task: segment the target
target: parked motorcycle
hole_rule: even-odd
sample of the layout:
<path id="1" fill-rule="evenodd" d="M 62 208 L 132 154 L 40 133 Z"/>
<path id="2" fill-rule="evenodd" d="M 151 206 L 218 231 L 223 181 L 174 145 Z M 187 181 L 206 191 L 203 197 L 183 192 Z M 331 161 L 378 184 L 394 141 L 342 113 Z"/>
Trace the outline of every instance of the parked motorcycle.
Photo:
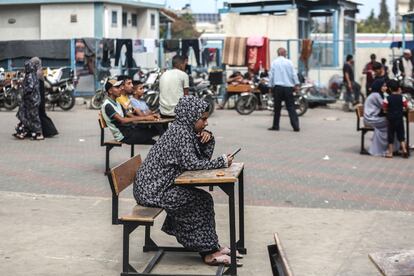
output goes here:
<path id="1" fill-rule="evenodd" d="M 0 67 L 0 107 L 3 106 L 8 110 L 12 110 L 17 107 L 20 102 L 22 98 L 23 92 L 22 81 L 23 83 L 23 73 L 17 72 L 15 76 L 10 80 L 6 80 L 5 77 L 4 69 Z"/>
<path id="2" fill-rule="evenodd" d="M 267 92 L 268 88 L 268 78 L 261 78 L 258 83 L 257 80 L 252 88 L 253 92 L 242 93 L 236 102 L 236 106 L 235 107 L 237 112 L 242 115 L 248 115 L 258 108 L 259 100 L 258 98 L 259 96 L 263 107 L 273 112 L 274 110 L 274 102 L 271 93 L 261 93 L 259 88 L 259 84 L 262 84 L 265 88 Z M 294 103 L 297 114 L 301 116 L 306 113 L 308 108 L 307 96 L 302 88 L 299 92 L 294 92 Z M 282 102 L 282 108 L 285 106 Z"/>
<path id="3" fill-rule="evenodd" d="M 95 95 L 91 98 L 90 107 L 93 109 L 100 109 L 105 99 L 106 94 L 104 89 L 104 85 L 108 79 L 108 77 L 106 77 L 106 78 L 100 81 L 100 88 L 96 90 Z"/>
<path id="4" fill-rule="evenodd" d="M 207 102 L 209 106 L 208 109 L 209 117 L 214 112 L 215 108 L 216 96 L 212 91 L 210 88 L 210 83 L 207 79 L 206 81 L 207 75 L 199 74 L 199 78 L 194 79 L 190 82 L 192 85 L 189 90 L 190 94 L 191 94 Z"/>
<path id="5" fill-rule="evenodd" d="M 159 81 L 162 74 L 162 70 L 158 68 L 154 68 L 156 69 L 151 70 L 146 73 L 146 77 L 141 78 L 144 82 L 144 92 L 143 99 L 147 104 L 151 111 L 157 111 L 159 108 Z"/>
<path id="6" fill-rule="evenodd" d="M 45 94 L 46 106 L 54 109 L 54 105 L 58 105 L 61 109 L 66 111 L 71 109 L 75 104 L 74 87 L 74 83 L 75 79 L 72 69 L 70 72 L 68 77 L 63 77 L 65 70 L 69 70 L 71 69 L 66 67 L 62 67 L 54 70 L 50 70 L 50 68 L 47 68 L 47 74 L 44 81 L 45 87 Z"/>

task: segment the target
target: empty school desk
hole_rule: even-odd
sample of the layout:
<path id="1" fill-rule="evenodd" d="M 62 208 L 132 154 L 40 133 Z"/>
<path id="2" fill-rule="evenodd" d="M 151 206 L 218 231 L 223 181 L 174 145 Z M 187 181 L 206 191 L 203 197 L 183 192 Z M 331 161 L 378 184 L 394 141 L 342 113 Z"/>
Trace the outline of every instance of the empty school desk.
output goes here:
<path id="1" fill-rule="evenodd" d="M 225 168 L 210 170 L 187 171 L 180 175 L 175 181 L 175 185 L 181 185 L 197 187 L 204 186 L 218 186 L 226 193 L 229 198 L 230 242 L 231 256 L 231 265 L 225 274 L 233 275 L 237 275 L 236 249 L 243 254 L 247 254 L 244 242 L 244 188 L 243 177 L 244 163 L 233 163 L 229 168 Z M 236 242 L 235 195 L 235 184 L 238 183 L 239 205 L 239 240 Z"/>

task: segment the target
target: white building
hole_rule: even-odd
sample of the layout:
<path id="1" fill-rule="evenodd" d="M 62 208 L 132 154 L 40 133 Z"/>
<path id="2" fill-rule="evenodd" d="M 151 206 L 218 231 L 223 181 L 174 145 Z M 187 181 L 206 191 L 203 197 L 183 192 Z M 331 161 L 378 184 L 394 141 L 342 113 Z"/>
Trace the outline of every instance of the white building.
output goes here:
<path id="1" fill-rule="evenodd" d="M 0 40 L 4 41 L 11 40 L 63 39 L 79 38 L 83 37 L 108 38 L 124 38 L 128 39 L 147 38 L 159 39 L 159 9 L 165 7 L 162 0 L 82 0 L 40 0 L 36 1 L 26 0 L 2 0 L 0 3 L 0 29 L 1 33 Z"/>
<path id="2" fill-rule="evenodd" d="M 402 14 L 409 12 L 409 4 L 410 0 L 395 0 L 395 11 L 396 29 L 397 31 L 401 31 L 402 27 Z"/>

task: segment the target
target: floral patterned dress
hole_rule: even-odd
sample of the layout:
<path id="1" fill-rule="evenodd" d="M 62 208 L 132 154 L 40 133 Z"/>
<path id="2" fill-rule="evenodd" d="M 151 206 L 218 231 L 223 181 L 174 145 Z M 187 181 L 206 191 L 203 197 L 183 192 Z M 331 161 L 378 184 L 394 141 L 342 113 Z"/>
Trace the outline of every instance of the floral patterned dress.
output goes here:
<path id="1" fill-rule="evenodd" d="M 39 81 L 37 77 L 38 65 L 31 61 L 25 61 L 25 76 L 23 82 L 23 86 L 24 92 L 22 102 L 16 115 L 20 122 L 19 123 L 16 128 L 16 132 L 24 136 L 28 133 L 42 133 L 42 127 L 39 115 L 39 107 L 41 100 L 39 86 Z"/>
<path id="2" fill-rule="evenodd" d="M 152 148 L 136 175 L 134 186 L 134 196 L 138 204 L 150 207 L 163 207 L 167 214 L 162 230 L 168 234 L 175 236 L 178 242 L 186 248 L 202 252 L 219 249 L 218 239 L 215 228 L 214 209 L 213 199 L 209 193 L 201 189 L 174 185 L 174 180 L 183 172 L 189 170 L 214 169 L 227 166 L 226 155 L 211 160 L 215 143 L 213 136 L 209 142 L 202 145 L 194 129 L 195 122 L 199 119 L 207 107 L 207 103 L 193 96 L 181 97 L 175 109 L 176 120 Z"/>

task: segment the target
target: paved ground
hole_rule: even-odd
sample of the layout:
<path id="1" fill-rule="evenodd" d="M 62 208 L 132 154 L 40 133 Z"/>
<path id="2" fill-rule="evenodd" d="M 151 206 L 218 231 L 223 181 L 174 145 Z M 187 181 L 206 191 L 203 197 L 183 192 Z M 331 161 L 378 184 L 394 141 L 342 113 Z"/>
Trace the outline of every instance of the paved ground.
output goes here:
<path id="1" fill-rule="evenodd" d="M 240 116 L 234 110 L 216 111 L 209 121 L 211 129 L 218 139 L 215 154 L 228 153 L 241 146 L 242 150 L 237 156 L 237 161 L 246 163 L 246 201 L 248 205 L 354 209 L 372 210 L 372 209 L 414 211 L 413 158 L 408 159 L 396 158 L 389 160 L 382 158 L 358 155 L 360 134 L 355 131 L 355 113 L 345 113 L 335 109 L 318 109 L 310 109 L 301 119 L 301 133 L 294 133 L 290 127 L 287 116 L 282 117 L 281 131 L 277 132 L 268 131 L 272 118 L 268 111 L 255 112 L 248 116 Z M 60 132 L 59 137 L 40 141 L 17 141 L 11 136 L 16 120 L 13 112 L 0 112 L 0 180 L 4 183 L 14 183 L 1 188 L 9 191 L 90 196 L 110 196 L 110 191 L 102 173 L 104 165 L 104 148 L 99 147 L 99 130 L 96 111 L 87 109 L 83 106 L 77 106 L 74 110 L 67 112 L 59 111 L 49 112 Z M 124 161 L 128 156 L 129 147 L 115 148 L 110 156 L 114 164 Z M 136 151 L 145 157 L 149 146 L 138 146 Z"/>
<path id="2" fill-rule="evenodd" d="M 414 225 L 412 214 L 414 207 L 413 165 L 414 157 L 407 160 L 401 158 L 387 159 L 359 155 L 360 134 L 355 131 L 355 113 L 343 113 L 337 109 L 319 108 L 310 110 L 301 119 L 301 133 L 294 133 L 290 128 L 287 115 L 282 117 L 281 131 L 277 132 L 266 131 L 273 119 L 267 111 L 255 112 L 248 116 L 240 116 L 233 110 L 216 111 L 208 122 L 217 139 L 216 155 L 232 152 L 236 147 L 243 147 L 235 160 L 245 163 L 246 238 L 249 251 L 239 275 L 271 275 L 265 246 L 272 243 L 272 232 L 279 232 L 296 275 L 376 275 L 376 271 L 366 256 L 370 252 L 414 247 L 412 236 Z M 41 141 L 17 141 L 11 135 L 17 122 L 14 112 L 0 111 L 0 218 L 2 222 L 0 234 L 3 238 L 0 242 L 0 275 L 88 275 L 95 271 L 100 275 L 117 275 L 120 270 L 120 252 L 121 228 L 110 225 L 110 189 L 104 173 L 104 148 L 99 147 L 99 130 L 96 112 L 78 104 L 73 111 L 48 112 L 61 133 L 58 137 Z M 209 270 L 193 256 L 166 259 L 164 271 L 197 269 L 200 274 Z M 218 191 L 214 191 L 213 196 L 218 204 L 216 209 L 218 230 L 223 242 L 227 242 L 226 215 L 225 197 Z M 129 157 L 129 147 L 113 149 L 111 156 L 114 165 Z M 140 251 L 132 260 L 138 267 L 150 257 Z M 159 231 L 154 231 L 156 238 L 163 242 L 174 242 Z M 146 156 L 149 146 L 138 146 L 136 151 Z M 142 235 L 136 234 L 133 243 L 141 245 Z M 125 201 L 132 204 L 132 195 Z M 161 219 L 154 228 L 159 229 Z"/>
<path id="3" fill-rule="evenodd" d="M 286 251 L 292 270 L 296 276 L 365 276 L 380 275 L 368 258 L 369 253 L 414 247 L 412 236 L 414 229 L 414 216 L 409 212 L 341 210 L 305 208 L 247 206 L 246 211 L 246 245 L 248 253 L 243 260 L 244 267 L 237 269 L 240 276 L 271 276 L 271 271 L 266 246 L 273 243 L 273 232 L 278 232 Z M 2 223 L 0 230 L 0 275 L 28 275 L 32 276 L 67 275 L 120 275 L 122 260 L 122 227 L 110 225 L 110 199 L 99 197 L 81 197 L 0 192 L 0 219 Z M 197 275 L 214 274 L 214 268 L 202 264 L 197 253 L 175 255 L 167 253 L 153 273 L 191 273 Z M 131 237 L 131 264 L 141 271 L 154 253 L 142 253 L 144 231 L 139 228 Z M 217 231 L 223 244 L 228 244 L 227 213 L 227 205 L 216 204 Z M 153 236 L 155 241 L 163 245 L 176 245 L 175 240 L 159 231 L 163 220 L 162 216 L 154 225 Z M 125 208 L 134 204 L 133 200 L 123 200 L 120 205 Z"/>

